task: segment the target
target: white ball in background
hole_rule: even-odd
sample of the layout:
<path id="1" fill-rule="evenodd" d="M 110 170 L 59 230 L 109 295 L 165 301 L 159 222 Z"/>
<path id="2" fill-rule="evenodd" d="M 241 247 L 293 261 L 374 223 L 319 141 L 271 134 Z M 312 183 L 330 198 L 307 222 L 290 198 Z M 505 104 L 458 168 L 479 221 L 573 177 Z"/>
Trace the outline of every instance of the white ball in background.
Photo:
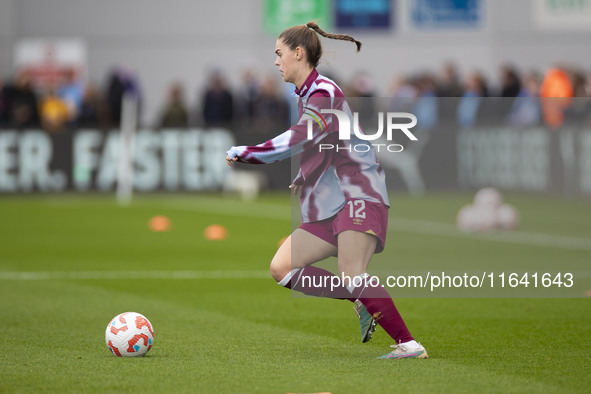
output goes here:
<path id="1" fill-rule="evenodd" d="M 462 207 L 458 213 L 457 218 L 457 225 L 460 230 L 468 232 L 474 232 L 478 231 L 478 217 L 476 213 L 476 209 L 474 205 L 467 205 Z"/>
<path id="2" fill-rule="evenodd" d="M 512 230 L 518 225 L 519 221 L 519 214 L 516 208 L 512 206 L 507 204 L 502 204 L 496 211 L 496 224 L 497 228 L 504 230 Z"/>
<path id="3" fill-rule="evenodd" d="M 476 206 L 476 210 L 477 220 L 479 228 L 478 231 L 481 232 L 486 232 L 493 231 L 496 227 L 496 222 L 497 220 L 496 215 L 496 211 L 494 208 L 487 206 Z"/>
<path id="4" fill-rule="evenodd" d="M 498 189 L 490 187 L 480 189 L 475 195 L 474 200 L 474 205 L 481 207 L 487 207 L 495 209 L 501 206 L 503 201 L 503 198 L 501 193 Z"/>
<path id="5" fill-rule="evenodd" d="M 456 222 L 459 229 L 466 232 L 477 233 L 483 233 L 498 230 L 513 230 L 519 224 L 520 216 L 518 211 L 514 206 L 507 204 L 503 204 L 503 197 L 499 190 L 489 187 L 478 190 L 474 198 L 474 203 L 461 208 L 457 215 Z"/>
<path id="6" fill-rule="evenodd" d="M 493 230 L 496 224 L 496 217 L 495 210 L 487 207 L 472 205 L 466 205 L 459 210 L 456 220 L 458 228 L 463 231 L 468 232 L 487 232 Z"/>

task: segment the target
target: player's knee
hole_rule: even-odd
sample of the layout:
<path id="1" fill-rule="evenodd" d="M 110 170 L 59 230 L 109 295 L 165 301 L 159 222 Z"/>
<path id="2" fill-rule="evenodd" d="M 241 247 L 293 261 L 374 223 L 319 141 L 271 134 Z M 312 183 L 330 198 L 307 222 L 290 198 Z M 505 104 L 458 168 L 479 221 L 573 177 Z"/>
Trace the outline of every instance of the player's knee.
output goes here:
<path id="1" fill-rule="evenodd" d="M 291 266 L 290 262 L 283 259 L 277 258 L 277 256 L 271 261 L 270 268 L 270 272 L 272 277 L 278 282 L 285 278 L 291 270 Z"/>
<path id="2" fill-rule="evenodd" d="M 273 278 L 278 282 L 279 282 L 287 276 L 291 270 L 291 235 L 280 247 L 277 251 L 271 262 L 270 267 L 270 272 Z"/>

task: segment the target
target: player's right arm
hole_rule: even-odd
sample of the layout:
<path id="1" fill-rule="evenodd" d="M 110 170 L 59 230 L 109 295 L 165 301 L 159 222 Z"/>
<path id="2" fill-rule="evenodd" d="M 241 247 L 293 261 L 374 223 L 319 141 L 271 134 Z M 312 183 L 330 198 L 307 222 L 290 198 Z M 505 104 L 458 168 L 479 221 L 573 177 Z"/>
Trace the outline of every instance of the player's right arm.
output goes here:
<path id="1" fill-rule="evenodd" d="M 312 111 L 303 113 L 297 124 L 293 126 L 288 130 L 270 140 L 258 145 L 252 146 L 233 146 L 227 153 L 226 160 L 230 166 L 236 161 L 254 164 L 265 164 L 277 162 L 298 154 L 305 150 L 309 149 L 316 145 L 327 136 L 331 127 L 331 117 L 327 117 L 323 122 L 319 122 L 313 114 L 313 110 L 319 114 L 321 108 L 327 108 L 327 104 L 330 99 L 325 97 L 324 92 L 316 96 L 313 95 L 308 99 L 307 106 Z M 310 121 L 312 125 L 312 139 L 308 139 L 308 124 Z"/>

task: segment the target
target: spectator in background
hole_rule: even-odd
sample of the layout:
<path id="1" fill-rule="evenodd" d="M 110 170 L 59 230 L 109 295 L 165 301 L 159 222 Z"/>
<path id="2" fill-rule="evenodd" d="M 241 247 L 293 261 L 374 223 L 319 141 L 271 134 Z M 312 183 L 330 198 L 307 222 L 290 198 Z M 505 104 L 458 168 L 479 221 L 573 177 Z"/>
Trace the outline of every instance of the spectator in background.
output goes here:
<path id="1" fill-rule="evenodd" d="M 521 90 L 521 84 L 519 75 L 515 68 L 509 65 L 503 65 L 500 69 L 501 84 L 500 97 L 517 97 Z"/>
<path id="2" fill-rule="evenodd" d="M 5 90 L 4 81 L 2 77 L 0 75 L 0 126 L 2 126 L 6 123 L 7 119 L 7 105 L 5 97 L 6 92 Z"/>
<path id="3" fill-rule="evenodd" d="M 224 78 L 218 70 L 210 77 L 210 83 L 204 94 L 202 111 L 204 122 L 206 127 L 222 127 L 231 128 L 233 119 L 233 97 L 227 87 L 227 84 Z"/>
<path id="4" fill-rule="evenodd" d="M 39 109 L 41 125 L 45 131 L 52 133 L 58 133 L 63 132 L 67 124 L 71 119 L 71 114 L 67 103 L 57 95 L 57 88 L 54 86 L 49 86 L 40 101 Z"/>
<path id="5" fill-rule="evenodd" d="M 464 93 L 457 66 L 451 62 L 446 62 L 443 65 L 436 79 L 437 90 L 436 91 L 437 96 L 443 98 L 439 100 L 440 119 L 442 123 L 453 124 L 455 120 L 455 112 L 460 100 Z"/>
<path id="6" fill-rule="evenodd" d="M 416 127 L 420 130 L 428 132 L 432 130 L 436 127 L 438 120 L 438 101 L 436 93 L 436 85 L 434 77 L 427 73 L 419 76 L 417 85 L 418 87 L 419 96 L 415 102 L 412 111 L 417 117 L 418 122 Z"/>
<path id="7" fill-rule="evenodd" d="M 474 94 L 479 97 L 490 97 L 490 90 L 486 78 L 481 72 L 477 71 L 471 74 L 468 79 L 467 85 L 466 92 Z"/>
<path id="8" fill-rule="evenodd" d="M 543 119 L 548 126 L 555 129 L 559 128 L 562 124 L 564 120 L 564 110 L 570 106 L 574 92 L 570 78 L 567 72 L 557 66 L 547 71 L 542 84 L 540 91 Z"/>
<path id="9" fill-rule="evenodd" d="M 461 99 L 458 105 L 456 114 L 458 123 L 464 128 L 470 128 L 475 125 L 479 112 L 482 98 L 488 96 L 488 89 L 486 81 L 484 77 L 480 72 L 477 71 L 470 74 L 467 78 L 465 84 L 465 90 Z"/>
<path id="10" fill-rule="evenodd" d="M 101 129 L 106 130 L 111 124 L 108 105 L 105 99 L 97 89 L 93 83 L 89 83 L 85 87 L 77 119 L 78 126 L 85 127 L 97 127 Z"/>
<path id="11" fill-rule="evenodd" d="M 262 83 L 260 89 L 260 93 L 253 103 L 252 124 L 253 131 L 256 133 L 265 134 L 271 133 L 279 129 L 287 128 L 289 126 L 288 121 L 288 109 L 287 104 L 282 98 L 278 92 L 278 88 L 275 78 L 271 77 L 266 77 Z"/>
<path id="12" fill-rule="evenodd" d="M 591 71 L 589 71 L 586 76 L 584 92 L 588 106 L 588 112 L 586 116 L 587 118 L 588 125 L 591 124 Z"/>
<path id="13" fill-rule="evenodd" d="M 77 118 L 80 110 L 84 93 L 84 83 L 78 79 L 75 71 L 72 69 L 66 72 L 64 82 L 57 91 L 57 96 L 68 105 L 71 120 Z"/>
<path id="14" fill-rule="evenodd" d="M 397 76 L 393 81 L 390 86 L 389 91 L 390 96 L 394 98 L 407 98 L 412 99 L 418 96 L 418 90 L 415 82 L 411 78 L 404 76 Z"/>
<path id="15" fill-rule="evenodd" d="M 371 77 L 368 73 L 364 72 L 358 72 L 353 78 L 351 82 L 347 87 L 348 97 L 364 97 L 369 98 L 375 96 L 375 88 L 374 83 Z"/>
<path id="16" fill-rule="evenodd" d="M 172 84 L 169 88 L 167 101 L 163 110 L 160 116 L 159 123 L 159 128 L 187 128 L 189 123 L 188 118 L 188 111 L 185 102 L 184 92 L 181 83 L 177 82 Z"/>
<path id="17" fill-rule="evenodd" d="M 585 98 L 586 96 L 586 101 L 588 104 L 588 114 L 586 115 L 588 124 L 591 124 L 591 71 L 589 72 L 588 72 L 585 80 L 584 93 Z"/>
<path id="18" fill-rule="evenodd" d="M 572 76 L 573 93 L 574 97 L 586 97 L 586 82 L 584 73 L 580 70 L 576 70 L 572 70 L 571 74 Z"/>
<path id="19" fill-rule="evenodd" d="M 389 94 L 391 98 L 389 101 L 388 110 L 392 112 L 410 112 L 416 98 L 419 94 L 419 91 L 415 82 L 410 78 L 403 76 L 397 76 L 390 85 Z"/>
<path id="20" fill-rule="evenodd" d="M 32 83 L 30 77 L 26 71 L 21 70 L 16 73 L 13 83 L 5 88 L 5 99 L 7 118 L 7 122 L 9 126 L 18 128 L 39 126 L 39 117 L 37 99 L 36 95 L 33 90 Z"/>
<path id="21" fill-rule="evenodd" d="M 575 177 L 577 165 L 577 160 L 576 139 L 574 131 L 569 127 L 562 127 L 566 118 L 565 114 L 569 112 L 573 103 L 573 96 L 575 92 L 573 84 L 572 75 L 568 73 L 566 67 L 554 67 L 547 71 L 540 92 L 541 97 L 542 114 L 544 121 L 549 128 L 554 131 L 560 131 L 557 134 L 559 151 L 562 162 L 563 175 L 562 179 L 565 190 L 571 193 L 576 189 L 577 181 Z M 572 122 L 572 114 L 569 114 L 569 118 Z"/>
<path id="22" fill-rule="evenodd" d="M 459 74 L 456 65 L 450 62 L 444 64 L 438 81 L 437 82 L 437 96 L 442 97 L 462 97 L 464 92 L 461 84 Z"/>
<path id="23" fill-rule="evenodd" d="M 364 127 L 369 129 L 373 128 L 373 123 L 377 120 L 374 109 L 375 105 L 374 99 L 375 95 L 375 84 L 371 76 L 366 72 L 359 72 L 354 77 L 352 81 L 346 89 L 345 93 L 346 97 L 351 98 L 349 104 L 353 111 L 359 113 L 359 123 Z"/>
<path id="24" fill-rule="evenodd" d="M 569 107 L 565 111 L 565 115 L 569 121 L 579 123 L 588 121 L 591 110 L 591 101 L 586 98 L 586 81 L 584 73 L 578 69 L 573 69 L 570 73 L 572 83 L 574 99 Z"/>
<path id="25" fill-rule="evenodd" d="M 524 75 L 522 82 L 522 87 L 518 96 L 519 97 L 539 97 L 540 93 L 541 77 L 537 71 L 533 70 Z"/>
<path id="26" fill-rule="evenodd" d="M 521 86 L 522 87 L 518 95 L 513 102 L 508 119 L 509 124 L 516 126 L 531 126 L 539 124 L 541 112 L 539 100 L 539 94 L 541 79 L 540 75 L 534 71 L 530 71 L 524 75 Z"/>
<path id="27" fill-rule="evenodd" d="M 254 73 L 250 70 L 245 70 L 242 75 L 242 82 L 239 90 L 236 94 L 235 106 L 236 114 L 235 118 L 248 128 L 250 127 L 254 109 L 255 101 L 259 94 L 259 85 Z"/>
<path id="28" fill-rule="evenodd" d="M 132 95 L 138 100 L 138 109 L 137 113 L 139 118 L 141 100 L 140 87 L 139 82 L 132 72 L 124 67 L 120 66 L 113 71 L 110 77 L 107 95 L 107 99 L 112 120 L 117 127 L 120 124 L 122 111 L 123 98 L 126 93 Z"/>
<path id="29" fill-rule="evenodd" d="M 505 64 L 500 66 L 499 70 L 501 86 L 497 94 L 500 99 L 496 100 L 495 111 L 501 119 L 506 119 L 511 114 L 514 98 L 518 96 L 521 90 L 521 82 L 517 71 L 511 65 Z"/>

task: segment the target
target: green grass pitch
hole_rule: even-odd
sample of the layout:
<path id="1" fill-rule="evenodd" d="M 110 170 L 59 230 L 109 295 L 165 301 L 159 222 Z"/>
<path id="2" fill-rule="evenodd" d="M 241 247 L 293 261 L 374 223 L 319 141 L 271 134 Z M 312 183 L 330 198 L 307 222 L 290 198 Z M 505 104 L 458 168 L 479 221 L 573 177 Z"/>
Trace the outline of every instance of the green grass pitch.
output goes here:
<path id="1" fill-rule="evenodd" d="M 591 392 L 591 300 L 587 298 L 400 298 L 395 300 L 412 333 L 427 347 L 430 360 L 376 360 L 393 343 L 380 328 L 368 344 L 360 344 L 357 320 L 349 302 L 292 297 L 265 273 L 280 239 L 290 233 L 290 197 L 286 194 L 269 194 L 252 203 L 216 195 L 139 195 L 129 207 L 118 207 L 112 195 L 0 196 L 0 392 L 32 392 L 281 393 L 492 392 Z M 452 230 L 457 210 L 472 197 L 467 194 L 436 194 L 418 200 L 399 195 L 392 198 L 391 223 L 398 217 L 404 220 L 388 232 L 393 246 L 386 256 L 392 260 L 451 267 L 461 258 L 499 268 L 515 259 L 546 267 L 572 261 L 582 279 L 591 277 L 591 231 L 591 205 L 587 202 L 518 195 L 510 196 L 510 202 L 521 210 L 521 237 L 511 241 L 500 236 L 465 236 Z M 152 321 L 155 332 L 155 345 L 145 358 L 116 358 L 104 344 L 104 331 L 111 318 L 124 311 L 142 312 Z M 230 234 L 224 241 L 206 241 L 201 233 L 213 222 L 225 226 Z M 167 215 L 172 221 L 172 231 L 157 233 L 149 231 L 147 222 L 154 215 Z"/>

